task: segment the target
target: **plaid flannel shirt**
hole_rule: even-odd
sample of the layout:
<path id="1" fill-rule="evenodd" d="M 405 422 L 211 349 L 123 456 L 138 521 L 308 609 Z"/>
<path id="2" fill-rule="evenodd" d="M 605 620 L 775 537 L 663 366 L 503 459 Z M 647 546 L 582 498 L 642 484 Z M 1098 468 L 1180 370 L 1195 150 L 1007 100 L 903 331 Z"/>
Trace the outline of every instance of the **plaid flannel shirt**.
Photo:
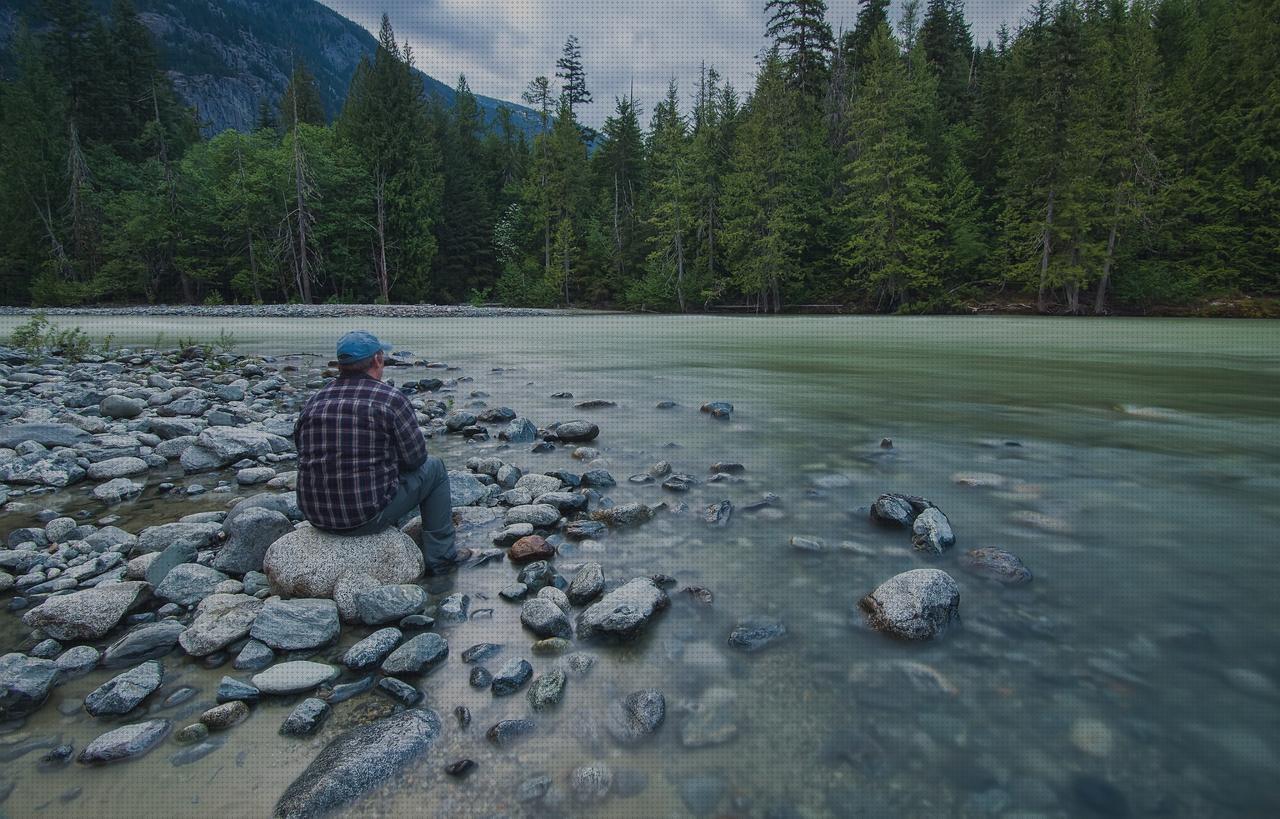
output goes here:
<path id="1" fill-rule="evenodd" d="M 417 469 L 427 458 L 426 443 L 408 399 L 393 387 L 364 374 L 340 377 L 323 387 L 305 403 L 292 433 L 298 452 L 297 496 L 301 511 L 316 528 L 338 531 L 356 528 L 372 520 L 389 502 L 399 485 L 399 472 Z"/>

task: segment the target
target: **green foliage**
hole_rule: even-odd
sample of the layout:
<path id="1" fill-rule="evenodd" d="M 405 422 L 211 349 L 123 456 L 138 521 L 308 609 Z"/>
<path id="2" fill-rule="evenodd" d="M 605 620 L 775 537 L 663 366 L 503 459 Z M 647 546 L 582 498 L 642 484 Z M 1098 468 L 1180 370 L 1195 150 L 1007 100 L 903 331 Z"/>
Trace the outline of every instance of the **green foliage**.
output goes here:
<path id="1" fill-rule="evenodd" d="M 31 356 L 47 351 L 52 354 L 61 356 L 73 361 L 80 361 L 91 349 L 90 338 L 79 327 L 69 328 L 58 328 L 42 313 L 34 313 L 28 321 L 14 329 L 9 339 L 10 345 L 23 349 Z"/>
<path id="2" fill-rule="evenodd" d="M 766 36 L 773 41 L 744 100 L 708 66 L 684 100 L 673 91 L 650 112 L 633 99 L 616 99 L 599 135 L 580 123 L 594 115 L 580 46 L 571 36 L 551 78 L 536 77 L 525 96 L 537 122 L 531 139 L 516 113 L 490 110 L 461 77 L 448 105 L 426 97 L 410 51 L 384 19 L 377 49 L 355 72 L 336 121 L 331 65 L 307 48 L 318 77 L 298 59 L 282 100 L 264 100 L 253 134 L 226 132 L 204 141 L 159 64 L 156 47 L 129 0 L 41 2 L 34 35 L 19 24 L 0 63 L 0 284 L 13 302 L 48 306 L 107 302 L 454 301 L 494 298 L 511 305 L 620 304 L 648 310 L 695 310 L 726 303 L 770 311 L 817 302 L 908 312 L 949 312 L 968 301 L 1035 296 L 1041 310 L 1063 312 L 1154 311 L 1206 301 L 1267 306 L 1280 291 L 1280 139 L 1280 23 L 1269 0 L 1034 0 L 1016 32 L 1002 27 L 995 42 L 976 49 L 960 0 L 908 2 L 894 38 L 888 0 L 859 0 L 856 22 L 835 42 L 823 0 L 763 0 Z M 196 9 L 201 27 L 234 30 L 240 11 Z"/>

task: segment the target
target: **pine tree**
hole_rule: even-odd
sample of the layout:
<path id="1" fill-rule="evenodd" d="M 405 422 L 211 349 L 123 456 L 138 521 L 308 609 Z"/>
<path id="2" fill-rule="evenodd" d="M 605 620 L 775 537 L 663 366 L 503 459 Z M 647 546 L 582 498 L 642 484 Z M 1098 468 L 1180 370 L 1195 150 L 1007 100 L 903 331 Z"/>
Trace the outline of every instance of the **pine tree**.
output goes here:
<path id="1" fill-rule="evenodd" d="M 793 125 L 801 107 L 795 95 L 788 90 L 786 65 L 775 48 L 767 54 L 757 77 L 755 89 L 737 126 L 734 168 L 726 183 L 726 210 L 724 238 L 731 261 L 733 283 L 742 293 L 755 300 L 757 311 L 776 312 L 782 309 L 784 285 L 801 280 L 805 253 L 811 242 L 819 205 L 820 178 L 804 133 Z"/>
<path id="2" fill-rule="evenodd" d="M 643 137 L 634 103 L 628 98 L 615 98 L 615 114 L 606 119 L 602 132 L 602 142 L 593 157 L 597 187 L 601 191 L 604 204 L 602 209 L 608 213 L 608 232 L 610 240 L 610 268 L 614 276 L 616 288 L 621 288 L 630 275 L 638 254 L 639 236 L 638 212 L 645 181 L 642 175 L 645 161 Z"/>
<path id="3" fill-rule="evenodd" d="M 841 48 L 843 61 L 848 68 L 852 82 L 856 83 L 858 75 L 868 58 L 870 46 L 882 24 L 888 25 L 888 14 L 889 0 L 858 0 L 859 9 L 854 28 L 845 33 Z"/>
<path id="4" fill-rule="evenodd" d="M 583 260 L 585 243 L 587 237 L 585 220 L 586 200 L 589 179 L 586 148 L 579 125 L 574 117 L 568 96 L 563 96 L 552 129 L 546 136 L 547 176 L 547 193 L 551 230 L 551 263 L 548 282 L 559 292 L 564 306 L 571 305 L 575 285 L 574 278 Z"/>
<path id="5" fill-rule="evenodd" d="M 925 71 L 914 77 L 908 75 L 896 41 L 884 23 L 870 43 L 854 103 L 854 159 L 844 167 L 846 196 L 837 209 L 847 228 L 839 256 L 853 284 L 872 293 L 881 308 L 894 309 L 915 296 L 925 295 L 940 283 L 937 225 L 940 221 L 935 184 L 927 177 L 928 162 L 922 142 L 908 124 L 934 102 L 932 82 Z"/>
<path id="6" fill-rule="evenodd" d="M 442 216 L 438 223 L 435 288 L 440 298 L 446 301 L 462 301 L 473 291 L 483 291 L 494 283 L 497 273 L 492 253 L 493 203 L 485 175 L 480 137 L 483 126 L 482 112 L 464 76 L 460 76 L 455 91 L 454 104 L 447 114 L 442 142 L 444 179 Z"/>
<path id="7" fill-rule="evenodd" d="M 645 297 L 659 299 L 661 307 L 672 303 L 682 312 L 686 312 L 686 280 L 691 262 L 690 231 L 692 224 L 692 171 L 690 166 L 687 125 L 679 110 L 679 96 L 676 84 L 673 79 L 669 84 L 666 98 L 656 106 L 651 128 L 649 142 L 651 201 L 646 221 L 652 237 L 652 248 L 647 260 L 647 275 L 643 292 Z"/>
<path id="8" fill-rule="evenodd" d="M 826 20 L 827 3 L 823 0 L 766 0 L 765 11 L 769 18 L 766 27 L 766 36 L 772 39 L 779 50 L 786 58 L 792 86 L 812 99 L 819 99 L 828 82 L 829 58 L 834 46 L 832 30 Z"/>
<path id="9" fill-rule="evenodd" d="M 298 121 L 311 125 L 324 126 L 327 121 L 322 99 L 314 76 L 300 57 L 296 62 L 285 90 L 279 102 L 279 119 L 286 131 L 292 131 Z"/>
<path id="10" fill-rule="evenodd" d="M 593 101 L 587 86 L 579 39 L 572 35 L 567 39 L 561 56 L 556 63 L 557 70 L 556 77 L 562 80 L 562 96 L 567 102 L 570 113 L 576 113 L 576 106 Z"/>
<path id="11" fill-rule="evenodd" d="M 366 216 L 372 235 L 370 256 L 372 277 L 388 300 L 394 296 L 417 302 L 429 293 L 429 274 L 437 248 L 433 227 L 440 211 L 441 187 L 439 148 L 434 139 L 424 97 L 421 75 L 414 70 L 412 53 L 407 44 L 398 44 L 389 20 L 384 16 L 374 59 L 362 59 L 355 72 L 343 111 L 335 126 L 340 136 L 352 146 L 365 167 L 367 188 L 372 191 L 372 211 Z"/>

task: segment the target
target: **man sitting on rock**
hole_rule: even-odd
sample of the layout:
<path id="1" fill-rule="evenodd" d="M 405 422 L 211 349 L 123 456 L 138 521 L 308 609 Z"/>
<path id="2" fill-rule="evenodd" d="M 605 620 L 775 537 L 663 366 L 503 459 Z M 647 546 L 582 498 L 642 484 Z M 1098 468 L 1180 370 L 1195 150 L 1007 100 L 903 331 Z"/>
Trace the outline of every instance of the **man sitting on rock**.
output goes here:
<path id="1" fill-rule="evenodd" d="M 427 454 L 425 439 L 409 401 L 400 391 L 382 381 L 386 354 L 392 349 L 367 332 L 355 331 L 342 336 L 337 345 L 339 376 L 321 389 L 303 406 L 293 434 L 298 453 L 297 492 L 299 507 L 314 528 L 341 534 L 368 535 L 396 525 L 416 507 L 422 516 L 420 546 L 428 575 L 450 573 L 470 552 L 456 550 L 449 479 L 441 459 Z"/>

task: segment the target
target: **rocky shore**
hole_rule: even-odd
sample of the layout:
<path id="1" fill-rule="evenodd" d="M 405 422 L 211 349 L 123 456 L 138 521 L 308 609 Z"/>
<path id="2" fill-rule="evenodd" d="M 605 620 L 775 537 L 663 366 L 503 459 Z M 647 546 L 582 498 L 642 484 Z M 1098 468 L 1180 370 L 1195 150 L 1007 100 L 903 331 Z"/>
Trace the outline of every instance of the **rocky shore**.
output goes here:
<path id="1" fill-rule="evenodd" d="M 610 315 L 608 311 L 458 305 L 360 304 L 253 304 L 247 305 L 129 305 L 110 307 L 33 308 L 0 306 L 0 316 L 22 316 L 40 313 L 50 316 L 119 316 L 234 318 L 345 318 L 352 317 L 433 318 L 520 317 L 570 315 Z"/>
<path id="2" fill-rule="evenodd" d="M 0 732 L 15 732 L 67 682 L 104 669 L 113 674 L 84 698 L 82 709 L 101 724 L 101 733 L 82 749 L 62 744 L 48 749 L 41 764 L 115 765 L 166 747 L 173 765 L 187 765 L 235 740 L 235 727 L 254 718 L 261 702 L 285 698 L 297 704 L 276 730 L 285 737 L 314 737 L 345 701 L 386 703 L 333 738 L 278 799 L 277 816 L 310 815 L 350 803 L 412 766 L 431 764 L 455 779 L 470 776 L 477 761 L 439 757 L 440 737 L 471 730 L 471 710 L 435 698 L 432 681 L 454 674 L 497 698 L 524 697 L 528 715 L 477 726 L 475 738 L 503 750 L 528 740 L 575 686 L 591 687 L 590 672 L 599 654 L 639 645 L 654 621 L 672 615 L 673 595 L 698 607 L 712 607 L 715 591 L 668 575 L 620 573 L 609 561 L 608 533 L 643 527 L 660 515 L 683 514 L 711 532 L 779 502 L 772 493 L 739 509 L 727 498 L 693 511 L 681 500 L 693 486 L 733 483 L 746 467 L 718 461 L 700 475 L 678 472 L 665 460 L 627 478 L 614 477 L 599 456 L 600 424 L 576 415 L 612 402 L 581 402 L 562 419 L 541 426 L 467 386 L 469 378 L 439 364 L 440 377 L 400 382 L 429 438 L 501 443 L 502 447 L 448 466 L 456 525 L 478 547 L 449 590 L 422 580 L 416 519 L 374 537 L 340 538 L 313 530 L 302 519 L 294 493 L 292 425 L 303 400 L 335 372 L 258 357 L 184 350 L 123 349 L 75 363 L 0 347 L 0 513 L 39 509 L 42 497 L 90 484 L 97 514 L 36 511 L 30 525 L 6 527 L 0 557 L 0 599 L 26 635 L 0 657 Z M 712 685 L 672 721 L 664 692 L 650 687 L 620 693 L 608 707 L 602 730 L 619 747 L 639 746 L 661 730 L 675 731 L 683 748 L 718 747 L 738 736 L 736 692 Z M 904 641 L 936 640 L 960 625 L 961 586 L 944 567 L 906 571 L 860 593 L 867 626 Z M 1032 575 L 1015 555 L 988 547 L 950 558 L 956 539 L 946 514 L 923 497 L 885 492 L 867 510 L 873 524 L 901 531 L 902 542 L 979 582 L 1027 583 Z M 603 760 L 567 771 L 562 779 L 511 774 L 515 800 L 554 807 L 557 800 L 593 804 L 637 786 Z M 732 653 L 755 654 L 792 639 L 785 621 L 765 613 L 739 619 L 721 638 Z M 194 712 L 181 708 L 197 691 L 166 683 L 167 667 L 180 660 L 225 671 L 213 702 Z M 526 645 L 451 644 L 449 627 L 495 616 L 517 623 Z M 173 519 L 129 531 L 114 510 L 144 494 L 173 500 Z M 494 601 L 466 587 L 470 568 L 508 565 L 509 577 Z M 658 503 L 613 500 L 616 487 L 657 483 L 666 498 Z M 693 779 L 683 784 L 690 807 L 720 801 L 719 784 Z M 182 500 L 236 494 L 231 508 L 182 514 Z M 536 470 L 538 456 L 567 449 L 582 470 Z M 841 551 L 815 536 L 794 535 L 790 548 L 805 554 Z M 702 404 L 706 425 L 730 421 L 736 409 L 727 401 Z M 13 783 L 0 780 L 0 801 Z M 566 560 L 561 551 L 593 558 Z"/>

